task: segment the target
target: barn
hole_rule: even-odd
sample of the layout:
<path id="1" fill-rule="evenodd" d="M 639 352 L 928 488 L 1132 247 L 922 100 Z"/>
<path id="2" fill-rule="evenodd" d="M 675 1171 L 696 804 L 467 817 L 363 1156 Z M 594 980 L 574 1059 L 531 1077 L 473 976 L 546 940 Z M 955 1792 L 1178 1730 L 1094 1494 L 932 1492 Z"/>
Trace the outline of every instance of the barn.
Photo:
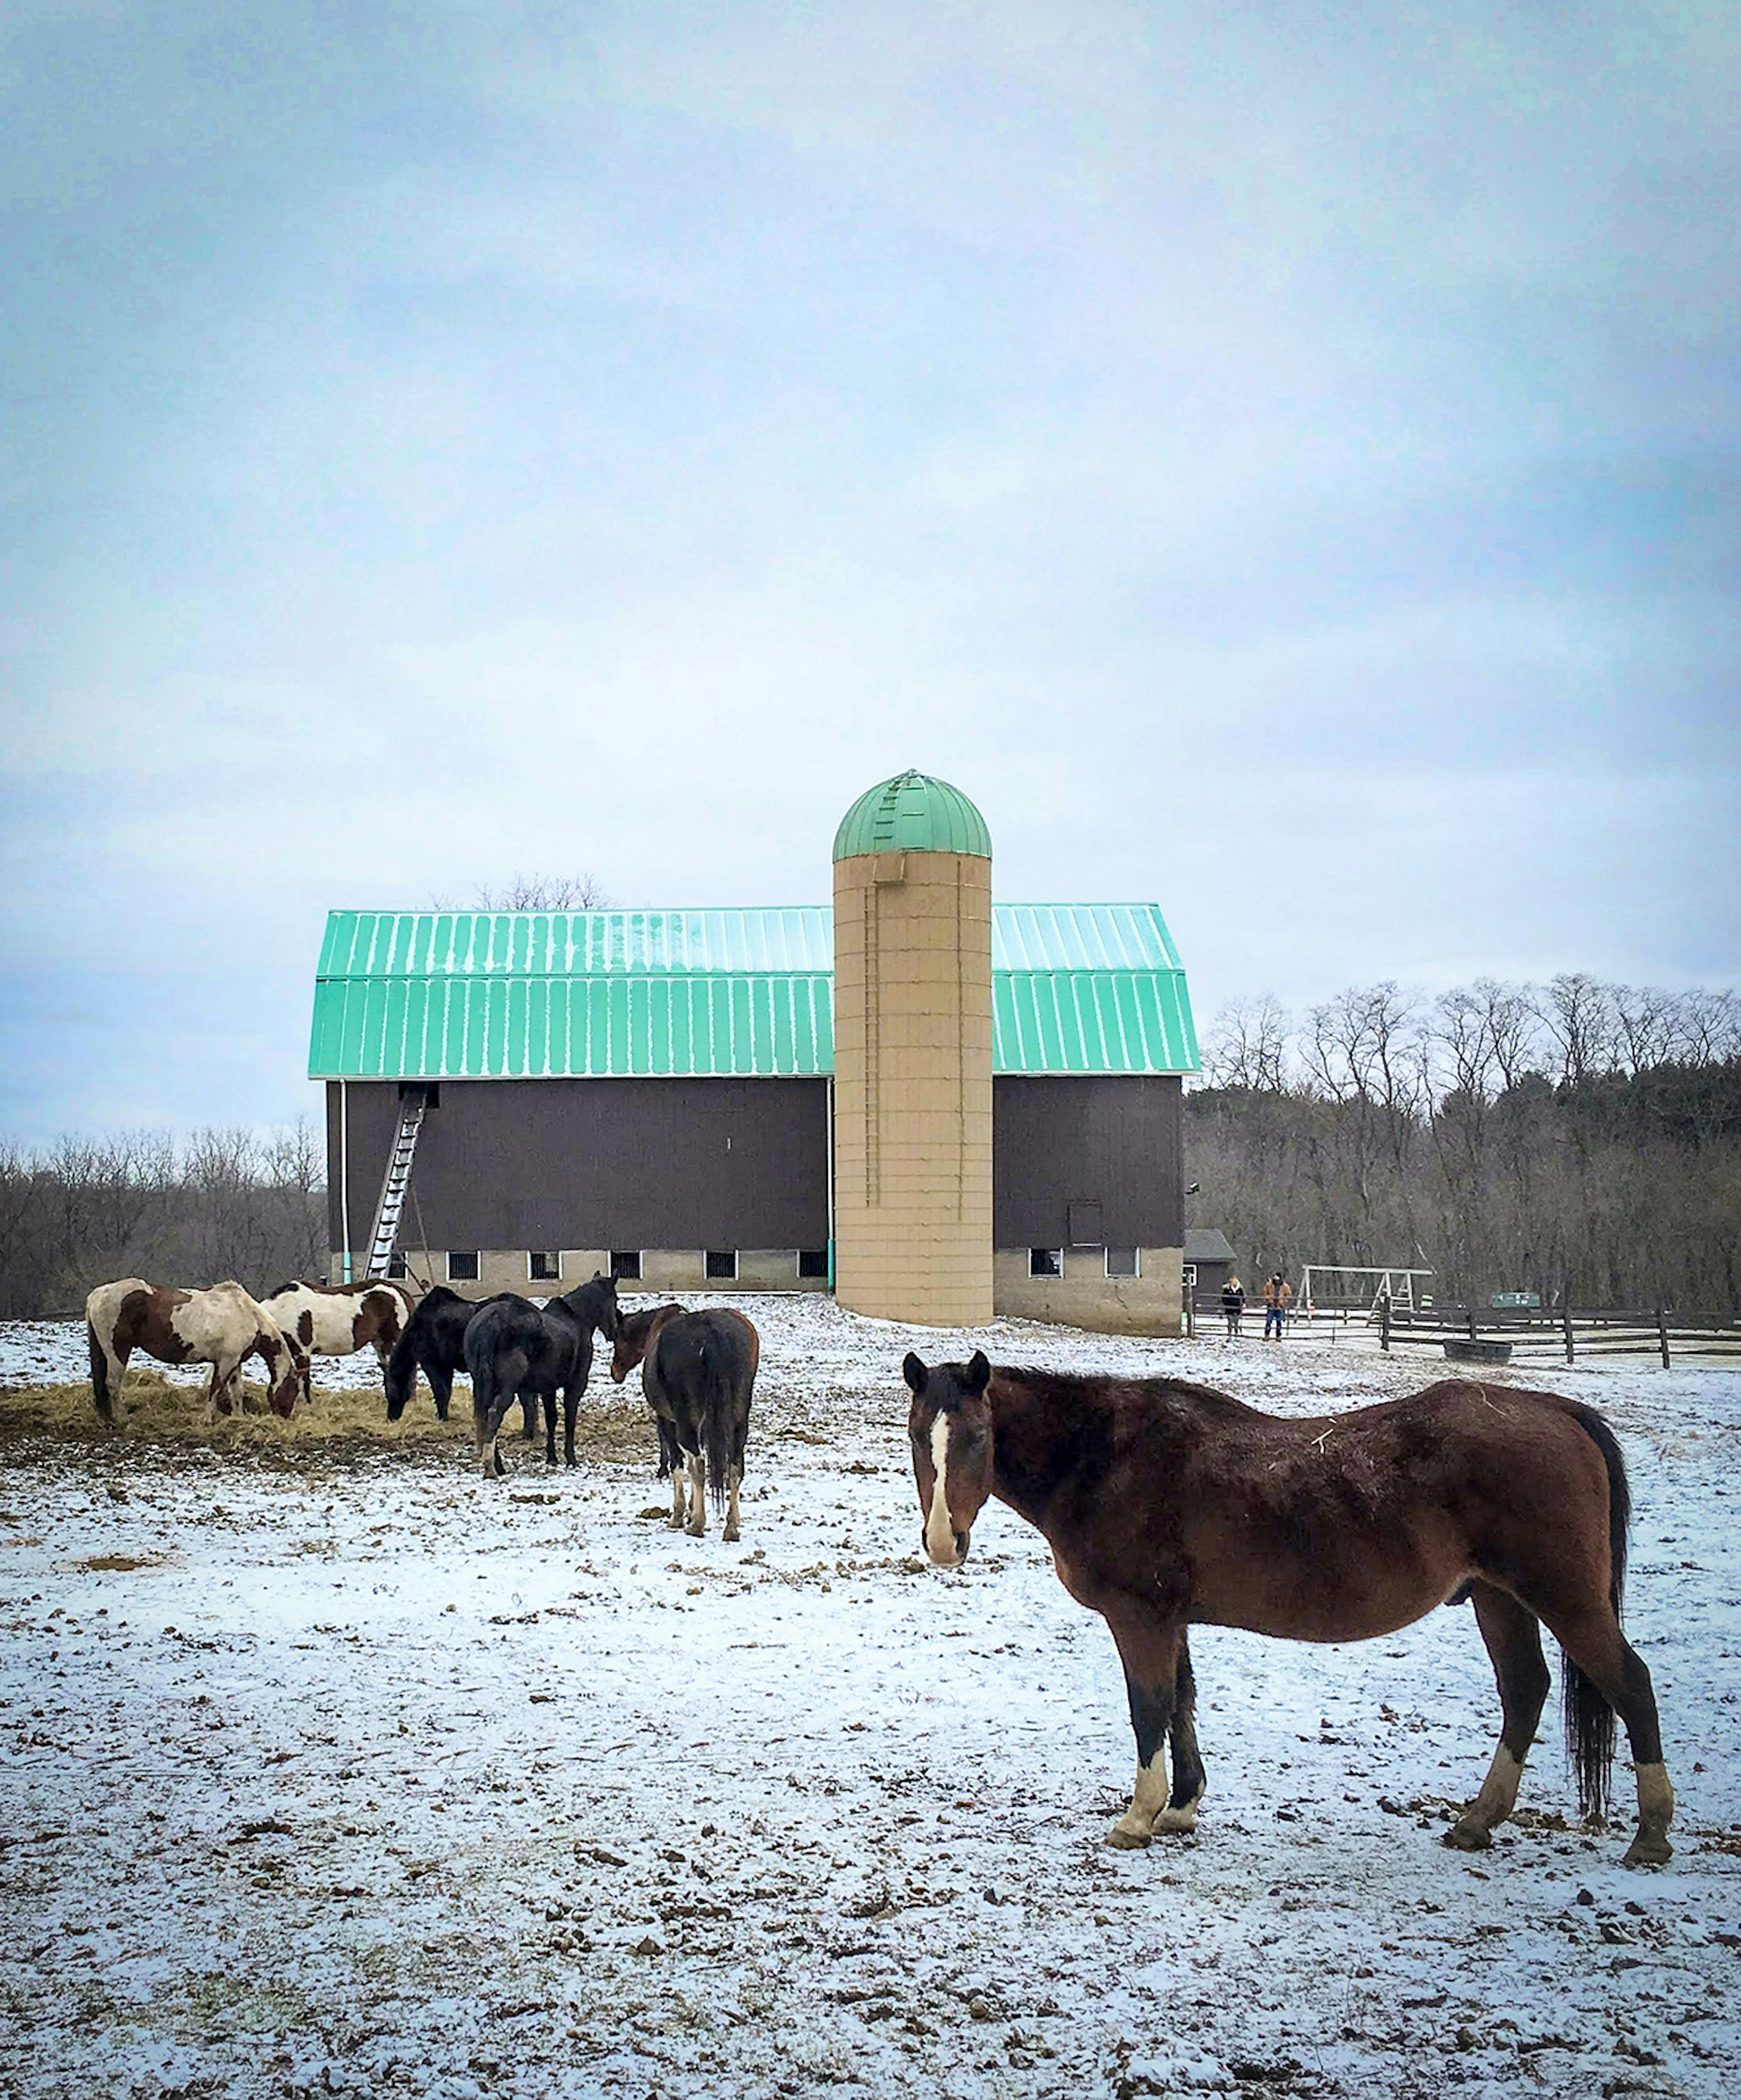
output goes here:
<path id="1" fill-rule="evenodd" d="M 564 912 L 333 911 L 317 966 L 309 1074 L 325 1085 L 333 1274 L 410 1271 L 471 1292 L 559 1288 L 603 1268 L 644 1290 L 829 1290 L 858 1312 L 950 1324 L 1007 1313 L 1125 1331 L 1178 1331 L 1184 1241 L 1181 1082 L 1199 1063 L 1185 973 L 1158 905 L 993 903 L 989 832 L 972 802 L 943 781 L 908 771 L 860 796 L 836 832 L 833 907 Z"/>

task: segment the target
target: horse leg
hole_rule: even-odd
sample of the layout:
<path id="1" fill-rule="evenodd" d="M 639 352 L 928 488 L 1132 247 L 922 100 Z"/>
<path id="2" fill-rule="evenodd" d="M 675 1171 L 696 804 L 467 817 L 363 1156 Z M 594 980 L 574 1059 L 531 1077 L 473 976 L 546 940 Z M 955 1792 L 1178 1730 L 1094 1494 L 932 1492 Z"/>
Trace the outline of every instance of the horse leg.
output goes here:
<path id="1" fill-rule="evenodd" d="M 736 1542 L 740 1537 L 740 1489 L 741 1479 L 741 1467 L 735 1464 L 727 1469 L 727 1502 L 725 1526 L 722 1535 L 725 1542 Z"/>
<path id="2" fill-rule="evenodd" d="M 445 1422 L 448 1418 L 454 1374 L 452 1370 L 429 1368 L 425 1371 L 432 1393 L 439 1421 Z"/>
<path id="3" fill-rule="evenodd" d="M 557 1459 L 555 1440 L 558 1405 L 556 1392 L 553 1388 L 543 1396 L 543 1407 L 546 1432 L 546 1451 L 547 1465 L 555 1466 Z"/>
<path id="4" fill-rule="evenodd" d="M 1183 1630 L 1180 1623 L 1139 1612 L 1122 1610 L 1106 1614 L 1123 1663 L 1137 1750 L 1137 1767 L 1131 1802 L 1124 1816 L 1107 1833 L 1106 1842 L 1120 1850 L 1148 1846 L 1158 1818 L 1168 1802 L 1169 1789 L 1164 1745 L 1173 1716 Z"/>
<path id="5" fill-rule="evenodd" d="M 488 1476 L 501 1477 L 506 1470 L 497 1443 L 503 1419 L 515 1395 L 514 1385 L 499 1378 L 499 1366 L 481 1366 L 473 1375 L 473 1402 L 475 1440 L 480 1470 Z"/>
<path id="6" fill-rule="evenodd" d="M 1570 1616 L 1541 1614 L 1562 1646 L 1568 1674 L 1574 1665 L 1589 1681 L 1589 1686 L 1617 1713 L 1626 1729 L 1633 1760 L 1638 1811 L 1638 1826 L 1622 1863 L 1630 1867 L 1665 1864 L 1673 1855 L 1667 1835 L 1673 1812 L 1674 1796 L 1664 1762 L 1654 1686 L 1647 1666 L 1624 1638 L 1615 1614 L 1604 1599 L 1602 1604 Z M 1568 1716 L 1580 1749 L 1596 1738 L 1597 1729 L 1580 1701 L 1575 1680 L 1569 1687 Z"/>
<path id="7" fill-rule="evenodd" d="M 1469 1590 L 1477 1622 L 1491 1660 L 1502 1706 L 1501 1736 L 1480 1792 L 1442 1840 L 1447 1846 L 1469 1851 L 1489 1847 L 1494 1827 L 1509 1818 L 1514 1808 L 1524 1763 L 1531 1746 L 1549 1684 L 1549 1671 L 1542 1654 L 1539 1623 L 1534 1613 L 1508 1593 L 1478 1580 Z"/>
<path id="8" fill-rule="evenodd" d="M 686 1521 L 685 1495 L 685 1467 L 683 1456 L 672 1429 L 662 1415 L 656 1418 L 660 1447 L 660 1468 L 661 1476 L 669 1476 L 672 1487 L 672 1509 L 667 1528 L 682 1529 Z"/>
<path id="9" fill-rule="evenodd" d="M 1195 1829 L 1198 1807 L 1206 1786 L 1206 1774 L 1198 1749 L 1195 1725 L 1195 1687 L 1186 1636 L 1182 1633 L 1174 1688 L 1174 1703 L 1169 1736 L 1173 1784 L 1167 1803 L 1156 1816 L 1152 1828 L 1155 1833 L 1186 1833 Z"/>
<path id="10" fill-rule="evenodd" d="M 706 1462 L 705 1455 L 699 1450 L 694 1454 L 685 1455 L 685 1467 L 689 1496 L 689 1504 L 686 1529 L 690 1537 L 705 1536 L 706 1528 L 705 1492 L 706 1479 Z"/>
<path id="11" fill-rule="evenodd" d="M 565 1466 L 572 1468 L 577 1465 L 575 1442 L 581 1391 L 576 1387 L 569 1384 L 563 1389 L 563 1455 Z"/>
<path id="12" fill-rule="evenodd" d="M 122 1390 L 130 1350 L 121 1350 L 109 1340 L 99 1340 L 95 1330 L 87 1326 L 94 1403 L 99 1417 L 113 1426 L 124 1426 L 128 1418 Z"/>
<path id="13" fill-rule="evenodd" d="M 523 1440 L 529 1441 L 537 1440 L 537 1396 L 531 1392 L 524 1392 L 519 1395 L 523 1412 Z"/>

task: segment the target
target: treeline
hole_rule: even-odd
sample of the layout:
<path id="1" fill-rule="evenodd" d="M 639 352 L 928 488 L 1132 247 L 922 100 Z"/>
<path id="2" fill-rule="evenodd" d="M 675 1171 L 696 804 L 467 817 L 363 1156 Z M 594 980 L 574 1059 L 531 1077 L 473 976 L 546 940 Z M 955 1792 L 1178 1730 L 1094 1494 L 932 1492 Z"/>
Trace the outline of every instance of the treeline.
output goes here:
<path id="1" fill-rule="evenodd" d="M 93 1140 L 65 1137 L 38 1153 L 0 1142 L 0 1318 L 59 1317 L 82 1315 L 85 1295 L 98 1282 L 135 1273 L 153 1282 L 199 1286 L 232 1277 L 258 1294 L 289 1277 L 318 1276 L 325 1260 L 324 1160 L 312 1131 L 304 1123 L 267 1139 L 243 1129 L 204 1128 L 179 1140 L 166 1133 L 130 1132 Z"/>
<path id="2" fill-rule="evenodd" d="M 1433 1268 L 1438 1301 L 1483 1304 L 1495 1290 L 1536 1289 L 1545 1302 L 1741 1314 L 1741 1003 L 1731 991 L 1672 993 L 1604 983 L 1578 973 L 1542 986 L 1481 980 L 1429 1000 L 1389 982 L 1347 990 L 1297 1019 L 1270 998 L 1234 1003 L 1219 1016 L 1204 1043 L 1204 1083 L 1186 1100 L 1186 1174 L 1202 1186 L 1190 1215 L 1226 1233 L 1247 1281 L 1279 1268 L 1294 1281 L 1305 1262 Z"/>

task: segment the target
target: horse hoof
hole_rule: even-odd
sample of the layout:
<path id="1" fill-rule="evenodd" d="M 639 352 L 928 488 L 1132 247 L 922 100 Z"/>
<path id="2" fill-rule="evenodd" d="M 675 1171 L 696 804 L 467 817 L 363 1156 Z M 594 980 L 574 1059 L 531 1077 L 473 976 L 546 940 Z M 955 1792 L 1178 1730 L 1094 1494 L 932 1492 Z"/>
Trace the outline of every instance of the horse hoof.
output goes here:
<path id="1" fill-rule="evenodd" d="M 1177 1808 L 1168 1807 L 1160 1811 L 1156 1819 L 1152 1831 L 1156 1836 L 1191 1834 L 1196 1828 L 1197 1815 L 1195 1807 Z"/>
<path id="2" fill-rule="evenodd" d="M 1447 1847 L 1468 1852 L 1489 1849 L 1492 1843 L 1491 1830 L 1460 1822 L 1444 1833 L 1441 1842 Z"/>
<path id="3" fill-rule="evenodd" d="M 738 1542 L 740 1539 L 740 1532 L 735 1526 L 724 1531 L 722 1537 L 724 1542 L 730 1543 Z"/>
<path id="4" fill-rule="evenodd" d="M 1641 1834 L 1636 1837 L 1623 1858 L 1622 1864 L 1629 1868 L 1666 1865 L 1673 1858 L 1673 1848 L 1665 1838 Z"/>
<path id="5" fill-rule="evenodd" d="M 1139 1833 L 1128 1830 L 1121 1825 L 1116 1825 L 1106 1833 L 1104 1842 L 1116 1850 L 1141 1849 L 1150 1847 L 1151 1837 L 1147 1833 Z"/>

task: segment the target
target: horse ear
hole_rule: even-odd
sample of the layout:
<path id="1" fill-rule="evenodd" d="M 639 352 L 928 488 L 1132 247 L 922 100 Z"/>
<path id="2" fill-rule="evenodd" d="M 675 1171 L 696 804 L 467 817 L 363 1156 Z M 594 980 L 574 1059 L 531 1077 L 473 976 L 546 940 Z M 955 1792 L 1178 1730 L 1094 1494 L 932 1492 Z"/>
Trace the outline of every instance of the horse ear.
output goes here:
<path id="1" fill-rule="evenodd" d="M 966 1368 L 966 1389 L 974 1393 L 983 1392 L 991 1375 L 991 1366 L 983 1352 L 976 1350 Z"/>
<path id="2" fill-rule="evenodd" d="M 922 1395 L 926 1388 L 928 1377 L 927 1368 L 917 1354 L 909 1352 L 904 1358 L 902 1367 L 904 1379 L 916 1396 Z"/>

